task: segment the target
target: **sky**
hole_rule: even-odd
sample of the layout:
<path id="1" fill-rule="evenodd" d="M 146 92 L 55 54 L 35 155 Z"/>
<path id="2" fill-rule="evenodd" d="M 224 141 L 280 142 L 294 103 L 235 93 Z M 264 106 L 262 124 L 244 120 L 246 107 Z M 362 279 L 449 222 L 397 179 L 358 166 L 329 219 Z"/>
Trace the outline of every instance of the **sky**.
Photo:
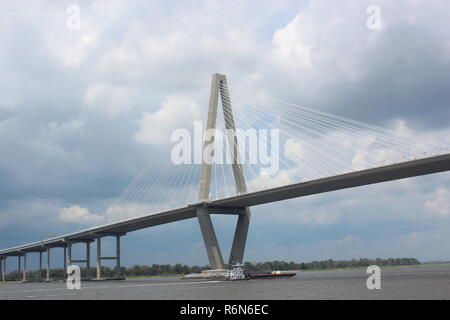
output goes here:
<path id="1" fill-rule="evenodd" d="M 450 145 L 450 29 L 447 22 L 450 8 L 446 0 L 419 1 L 372 1 L 350 0 L 338 1 L 137 1 L 102 0 L 84 1 L 1 1 L 0 41 L 0 249 L 48 238 L 48 234 L 62 235 L 123 217 L 108 210 L 120 194 L 145 165 L 158 169 L 167 159 L 171 147 L 170 134 L 176 128 L 190 127 L 193 121 L 206 119 L 211 74 L 226 73 L 230 83 L 286 101 L 394 130 L 402 126 L 415 135 Z M 254 207 L 245 256 L 246 261 L 282 260 L 299 262 L 326 259 L 415 257 L 423 261 L 450 260 L 450 249 L 444 243 L 450 243 L 450 172 L 345 190 Z M 208 264 L 197 220 L 191 219 L 130 233 L 122 241 L 123 265 L 162 263 Z M 224 257 L 229 253 L 235 220 L 232 216 L 213 216 Z M 372 13 L 367 10 L 374 4 L 380 9 L 380 28 L 369 28 L 368 23 Z M 104 241 L 104 251 L 113 250 L 113 240 Z M 51 259 L 62 265 L 59 252 Z M 75 255 L 84 254 L 80 245 L 75 248 Z"/>

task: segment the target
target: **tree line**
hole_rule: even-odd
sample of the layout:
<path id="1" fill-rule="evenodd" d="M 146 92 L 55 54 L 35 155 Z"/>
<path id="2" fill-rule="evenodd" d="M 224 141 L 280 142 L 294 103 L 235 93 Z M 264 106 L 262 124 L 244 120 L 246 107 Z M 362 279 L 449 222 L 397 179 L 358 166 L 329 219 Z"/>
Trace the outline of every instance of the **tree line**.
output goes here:
<path id="1" fill-rule="evenodd" d="M 390 258 L 384 259 L 380 258 L 374 259 L 363 259 L 341 260 L 335 260 L 331 259 L 318 261 L 295 263 L 297 262 L 274 261 L 262 262 L 244 262 L 245 269 L 250 272 L 273 271 L 278 270 L 282 271 L 303 270 L 321 270 L 341 268 L 349 268 L 366 267 L 371 265 L 386 266 L 416 265 L 421 263 L 415 258 Z M 102 277 L 109 278 L 119 276 L 131 277 L 132 276 L 156 276 L 183 275 L 191 273 L 200 273 L 201 271 L 210 269 L 209 265 L 201 266 L 190 266 L 179 264 L 174 265 L 166 264 L 136 265 L 129 267 L 121 267 L 119 271 L 115 267 L 102 266 L 101 272 Z M 46 270 L 42 270 L 41 275 L 39 270 L 27 272 L 27 279 L 32 280 L 45 279 L 46 275 Z M 50 269 L 50 279 L 63 279 L 65 273 L 63 268 L 58 269 Z M 83 278 L 96 277 L 96 268 L 91 267 L 89 271 L 86 267 L 81 267 L 81 274 Z M 6 275 L 6 280 L 11 280 L 22 279 L 22 272 L 18 278 L 18 272 L 14 271 Z"/>
<path id="2" fill-rule="evenodd" d="M 298 270 L 321 270 L 330 269 L 349 268 L 366 267 L 371 265 L 384 266 L 416 265 L 421 263 L 417 258 L 390 258 L 384 259 L 380 258 L 374 259 L 370 259 L 360 258 L 362 259 L 342 260 L 335 260 L 331 259 L 318 261 L 296 263 L 294 262 L 276 261 L 252 263 L 248 262 L 244 263 L 245 269 L 251 272 L 281 270 L 279 271 Z"/>

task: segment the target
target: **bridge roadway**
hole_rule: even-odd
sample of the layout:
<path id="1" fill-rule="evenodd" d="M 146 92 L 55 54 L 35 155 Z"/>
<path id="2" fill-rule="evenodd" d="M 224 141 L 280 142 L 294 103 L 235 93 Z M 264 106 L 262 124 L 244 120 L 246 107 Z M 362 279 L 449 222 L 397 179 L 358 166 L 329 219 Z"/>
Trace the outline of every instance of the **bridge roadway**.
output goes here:
<path id="1" fill-rule="evenodd" d="M 435 173 L 442 172 L 450 170 L 450 154 L 435 156 L 348 173 L 279 187 L 260 191 L 252 192 L 216 200 L 190 204 L 184 207 L 154 213 L 144 216 L 87 229 L 81 231 L 7 249 L 0 250 L 0 257 L 17 256 L 25 252 L 38 252 L 50 247 L 65 247 L 67 242 L 75 243 L 93 241 L 101 236 L 116 235 L 123 235 L 129 232 L 154 226 L 196 217 L 198 206 L 207 206 L 211 214 L 240 214 L 244 208 L 288 199 L 377 183 Z"/>

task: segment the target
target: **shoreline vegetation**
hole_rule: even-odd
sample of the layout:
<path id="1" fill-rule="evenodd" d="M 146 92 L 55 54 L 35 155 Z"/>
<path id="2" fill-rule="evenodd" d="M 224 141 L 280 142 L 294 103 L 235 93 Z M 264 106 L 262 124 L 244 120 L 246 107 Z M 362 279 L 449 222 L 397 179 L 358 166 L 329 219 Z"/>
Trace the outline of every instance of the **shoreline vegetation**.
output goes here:
<path id="1" fill-rule="evenodd" d="M 244 262 L 244 268 L 250 272 L 273 271 L 298 271 L 296 272 L 344 269 L 351 269 L 364 268 L 371 265 L 376 265 L 382 267 L 408 266 L 423 265 L 417 258 L 406 258 L 368 259 L 360 258 L 362 259 L 342 260 L 335 260 L 331 259 L 318 261 L 295 263 L 297 262 L 274 261 L 260 262 Z M 130 267 L 121 267 L 119 271 L 112 267 L 102 266 L 101 272 L 103 277 L 110 278 L 117 276 L 119 274 L 128 278 L 159 277 L 181 277 L 187 274 L 194 273 L 200 273 L 211 268 L 207 265 L 203 266 L 190 266 L 179 264 L 174 265 L 164 264 L 140 265 L 134 265 Z M 27 279 L 32 280 L 45 279 L 46 274 L 46 270 L 43 268 L 41 278 L 38 270 L 31 271 L 27 272 Z M 50 269 L 50 279 L 64 279 L 64 269 Z M 92 267 L 88 271 L 86 267 L 81 267 L 81 274 L 82 278 L 89 278 L 89 272 L 92 278 L 96 273 L 96 269 Z M 18 278 L 18 270 L 6 274 L 6 281 L 13 281 L 22 278 L 22 272 Z"/>

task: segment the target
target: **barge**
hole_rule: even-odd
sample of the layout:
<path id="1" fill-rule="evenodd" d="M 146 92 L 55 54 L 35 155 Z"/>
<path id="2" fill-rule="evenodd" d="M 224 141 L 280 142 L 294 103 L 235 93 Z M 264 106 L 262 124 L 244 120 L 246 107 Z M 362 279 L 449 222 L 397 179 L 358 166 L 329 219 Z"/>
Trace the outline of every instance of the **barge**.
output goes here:
<path id="1" fill-rule="evenodd" d="M 296 275 L 296 273 L 292 272 L 277 271 L 252 273 L 244 270 L 244 266 L 240 263 L 236 263 L 228 269 L 222 269 L 206 270 L 201 273 L 189 274 L 184 276 L 183 279 L 202 280 L 228 281 L 245 280 L 270 279 L 284 278 L 288 278 L 292 277 Z"/>
<path id="2" fill-rule="evenodd" d="M 292 277 L 297 274 L 293 272 L 274 271 L 270 272 L 250 273 L 245 271 L 242 264 L 238 263 L 233 265 L 228 269 L 225 275 L 226 280 L 232 280 L 230 281 L 241 280 L 267 279 L 282 278 L 288 278 Z"/>

